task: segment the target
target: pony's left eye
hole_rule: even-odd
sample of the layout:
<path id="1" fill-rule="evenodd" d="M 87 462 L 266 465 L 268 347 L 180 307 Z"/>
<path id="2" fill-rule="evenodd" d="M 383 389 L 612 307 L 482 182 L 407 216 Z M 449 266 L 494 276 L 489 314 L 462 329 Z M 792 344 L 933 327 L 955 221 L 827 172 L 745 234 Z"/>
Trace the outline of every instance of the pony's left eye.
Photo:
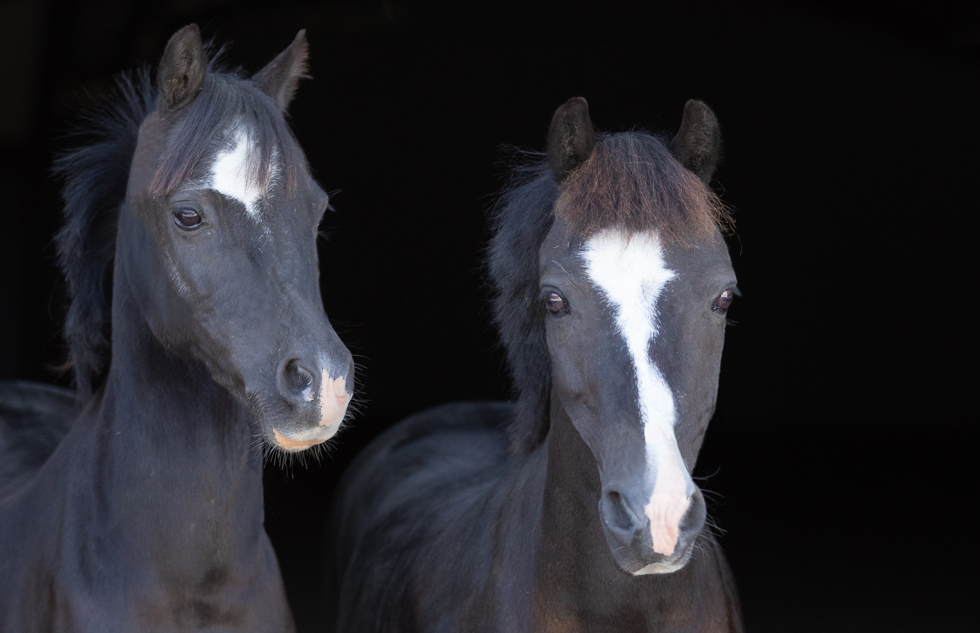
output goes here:
<path id="1" fill-rule="evenodd" d="M 202 218 L 198 213 L 192 209 L 185 208 L 176 210 L 173 213 L 175 223 L 182 229 L 196 229 L 202 224 Z"/>
<path id="2" fill-rule="evenodd" d="M 712 306 L 713 311 L 724 313 L 729 308 L 733 301 L 734 297 L 734 293 L 732 289 L 727 289 L 717 297 Z"/>
<path id="3" fill-rule="evenodd" d="M 545 296 L 545 304 L 549 313 L 554 316 L 561 316 L 568 313 L 568 308 L 567 303 L 561 295 L 556 292 L 552 291 Z"/>

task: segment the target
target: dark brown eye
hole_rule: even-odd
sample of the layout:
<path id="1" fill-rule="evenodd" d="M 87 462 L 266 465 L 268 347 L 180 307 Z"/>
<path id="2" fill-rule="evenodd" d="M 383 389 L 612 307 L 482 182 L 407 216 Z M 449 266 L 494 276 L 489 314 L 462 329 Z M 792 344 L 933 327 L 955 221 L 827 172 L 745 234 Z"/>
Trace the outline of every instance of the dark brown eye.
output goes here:
<path id="1" fill-rule="evenodd" d="M 194 229 L 201 225 L 202 219 L 198 213 L 191 209 L 184 209 L 175 210 L 173 214 L 175 223 L 180 227 L 184 229 Z"/>
<path id="2" fill-rule="evenodd" d="M 725 312 L 729 308 L 733 301 L 734 297 L 734 293 L 731 289 L 727 289 L 713 302 L 712 310 L 719 312 Z"/>
<path id="3" fill-rule="evenodd" d="M 549 292 L 545 298 L 545 304 L 549 313 L 555 316 L 559 316 L 567 313 L 567 305 L 564 299 L 556 292 Z"/>

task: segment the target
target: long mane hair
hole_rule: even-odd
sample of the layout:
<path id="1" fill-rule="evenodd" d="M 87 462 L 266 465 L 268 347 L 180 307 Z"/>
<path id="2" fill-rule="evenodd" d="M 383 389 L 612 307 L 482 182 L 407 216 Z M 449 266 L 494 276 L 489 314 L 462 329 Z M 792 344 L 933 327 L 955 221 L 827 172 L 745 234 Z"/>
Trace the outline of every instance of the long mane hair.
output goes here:
<path id="1" fill-rule="evenodd" d="M 539 300 L 539 249 L 557 217 L 582 241 L 606 227 L 619 226 L 630 232 L 656 229 L 665 241 L 687 244 L 717 229 L 726 229 L 732 224 L 727 209 L 705 183 L 673 157 L 667 138 L 637 131 L 614 134 L 599 134 L 590 156 L 559 184 L 545 154 L 536 154 L 531 163 L 518 167 L 494 208 L 491 221 L 493 234 L 488 257 L 489 275 L 495 291 L 493 315 L 506 351 L 516 397 L 516 416 L 509 429 L 512 450 L 520 454 L 530 452 L 544 441 L 550 426 L 551 363 L 545 337 L 545 311 Z"/>
<path id="2" fill-rule="evenodd" d="M 119 209 L 125 198 L 130 164 L 136 148 L 141 122 L 156 108 L 157 92 L 150 80 L 148 68 L 142 68 L 133 75 L 121 75 L 117 78 L 115 98 L 107 105 L 82 114 L 77 133 L 93 139 L 89 143 L 61 155 L 54 162 L 54 173 L 63 179 L 63 225 L 56 237 L 59 264 L 66 281 L 70 304 L 66 316 L 63 333 L 69 348 L 69 365 L 73 367 L 78 398 L 82 403 L 88 399 L 104 377 L 111 354 L 111 287 Z"/>

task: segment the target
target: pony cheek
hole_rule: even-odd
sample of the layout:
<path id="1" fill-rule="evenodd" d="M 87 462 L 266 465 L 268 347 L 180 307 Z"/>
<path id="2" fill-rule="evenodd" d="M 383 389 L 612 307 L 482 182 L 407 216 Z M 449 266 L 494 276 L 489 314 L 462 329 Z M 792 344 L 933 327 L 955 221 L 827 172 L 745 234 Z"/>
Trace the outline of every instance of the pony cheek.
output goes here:
<path id="1" fill-rule="evenodd" d="M 556 397 L 570 415 L 587 406 L 585 373 L 573 357 L 559 344 L 553 346 L 550 334 L 548 340 L 551 351 L 551 381 L 553 388 L 552 398 Z"/>
<path id="2" fill-rule="evenodd" d="M 598 403 L 591 397 L 584 373 L 572 362 L 553 362 L 552 389 L 553 406 L 558 405 L 568 416 L 572 424 L 582 439 L 589 447 L 597 461 L 601 462 L 601 455 L 596 452 L 595 447 L 602 446 L 601 430 L 602 424 L 597 417 Z"/>
<path id="3" fill-rule="evenodd" d="M 135 264 L 131 262 L 123 267 L 125 279 L 121 280 L 129 286 L 130 296 L 134 299 L 140 313 L 153 335 L 167 347 L 174 350 L 183 347 L 187 337 L 179 328 L 174 327 L 174 323 L 191 323 L 192 313 L 186 301 L 175 291 L 165 266 L 151 249 L 151 255 L 144 257 Z M 131 251 L 123 256 L 131 255 Z"/>

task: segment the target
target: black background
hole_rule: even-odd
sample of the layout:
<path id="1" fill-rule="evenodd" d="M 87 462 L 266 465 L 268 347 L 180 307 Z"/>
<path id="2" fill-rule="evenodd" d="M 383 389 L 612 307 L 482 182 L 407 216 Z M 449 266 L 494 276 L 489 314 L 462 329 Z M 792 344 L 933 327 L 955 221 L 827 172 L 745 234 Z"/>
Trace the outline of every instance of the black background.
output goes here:
<path id="1" fill-rule="evenodd" d="M 267 518 L 300 630 L 316 630 L 317 567 L 325 512 L 335 478 L 352 454 L 379 431 L 415 410 L 455 399 L 505 399 L 510 388 L 489 316 L 482 256 L 487 239 L 486 212 L 507 170 L 505 144 L 541 150 L 552 111 L 570 96 L 586 96 L 597 128 L 612 132 L 637 127 L 674 133 L 686 98 L 706 100 L 721 120 L 727 152 L 714 184 L 735 211 L 738 233 L 729 240 L 743 296 L 732 309 L 717 412 L 698 465 L 739 584 L 749 631 L 965 631 L 980 589 L 969 509 L 975 505 L 976 335 L 977 146 L 980 141 L 980 11 L 956 4 L 700 2 L 635 3 L 618 9 L 603 3 L 361 2 L 259 2 L 236 0 L 38 2 L 2 0 L 0 9 L 0 377 L 71 384 L 50 369 L 66 356 L 58 331 L 65 307 L 64 284 L 56 273 L 52 236 L 59 224 L 58 185 L 47 172 L 54 152 L 70 146 L 71 113 L 105 94 L 113 73 L 158 59 L 171 32 L 192 21 L 219 43 L 234 42 L 225 59 L 255 72 L 306 27 L 314 80 L 303 83 L 291 110 L 294 129 L 323 187 L 337 193 L 320 250 L 324 307 L 360 364 L 359 397 L 365 412 L 336 440 L 331 459 L 308 469 L 266 470 Z"/>

